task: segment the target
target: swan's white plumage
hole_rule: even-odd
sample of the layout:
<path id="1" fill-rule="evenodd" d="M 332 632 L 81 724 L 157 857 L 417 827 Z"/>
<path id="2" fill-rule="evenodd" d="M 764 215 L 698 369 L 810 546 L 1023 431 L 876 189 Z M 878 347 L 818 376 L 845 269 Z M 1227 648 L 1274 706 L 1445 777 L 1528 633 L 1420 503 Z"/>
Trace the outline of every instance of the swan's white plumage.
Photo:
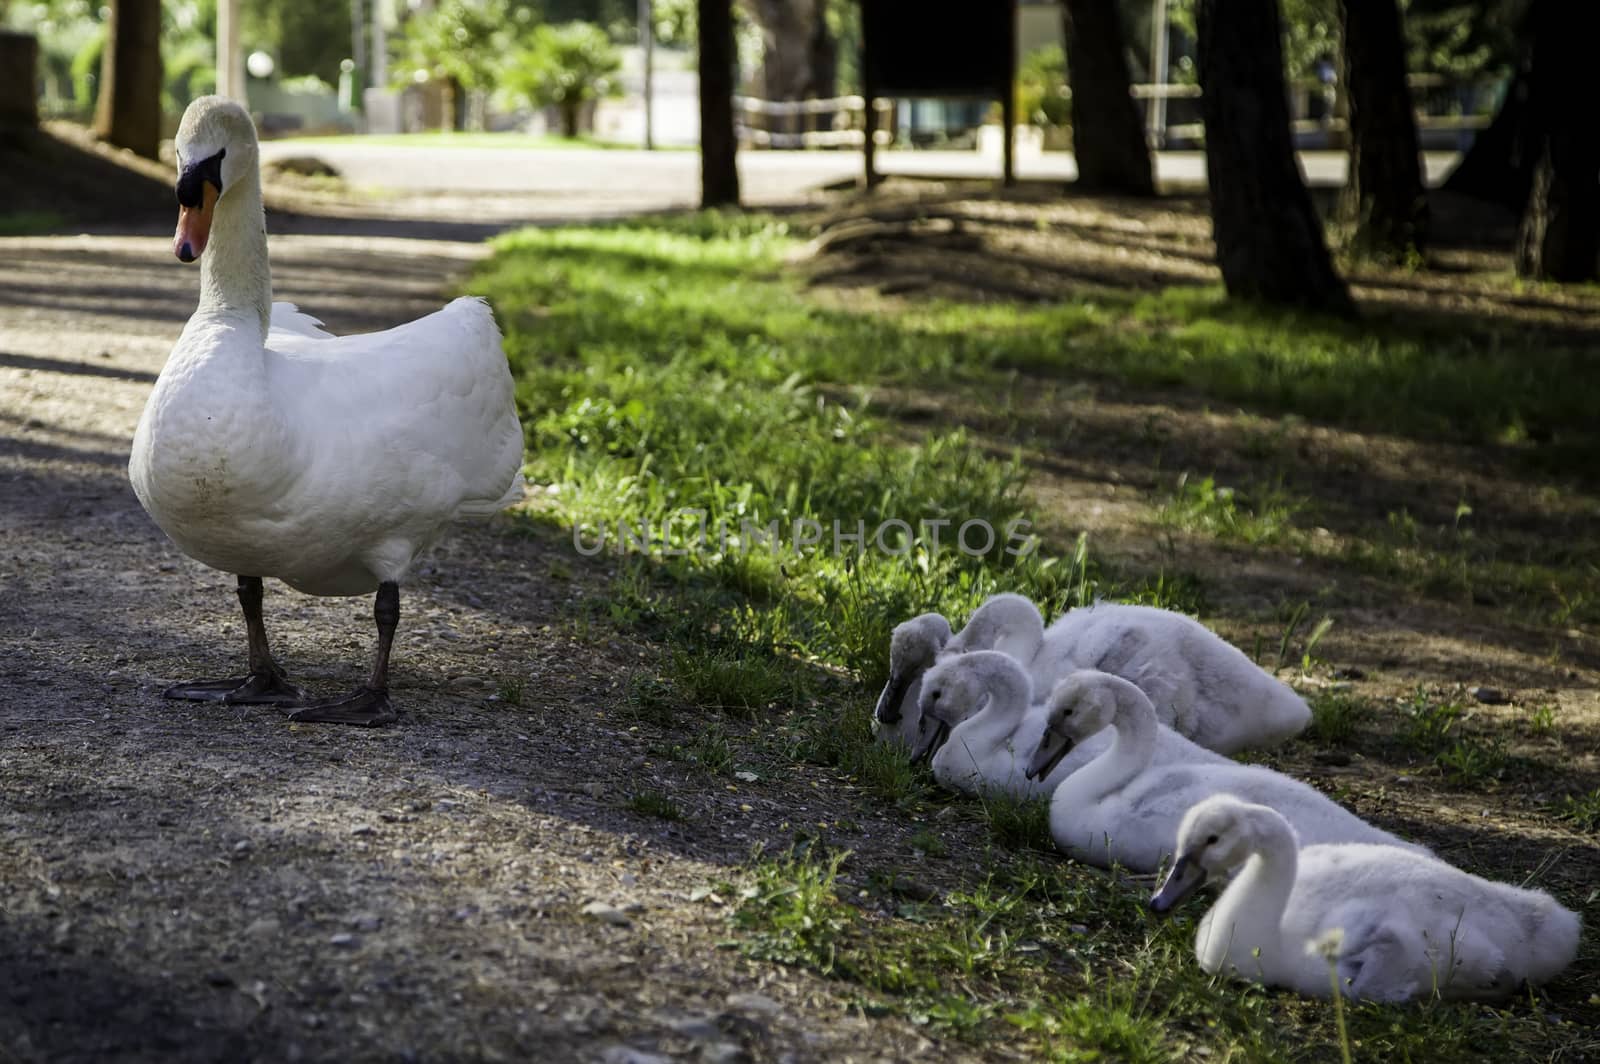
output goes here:
<path id="1" fill-rule="evenodd" d="M 1186 811 L 1197 802 L 1219 793 L 1231 793 L 1275 808 L 1287 818 L 1304 843 L 1363 842 L 1408 847 L 1409 843 L 1370 825 L 1308 785 L 1267 768 L 1229 762 L 1154 764 L 1159 727 L 1149 698 L 1139 687 L 1119 677 L 1083 669 L 1068 676 L 1053 696 L 1046 720 L 1046 738 L 1084 740 L 1109 725 L 1116 730 L 1109 749 L 1064 779 L 1051 796 L 1050 830 L 1059 848 L 1078 859 L 1101 866 L 1114 862 L 1136 872 L 1155 872 L 1171 853 L 1177 827 Z"/>
<path id="2" fill-rule="evenodd" d="M 222 151 L 223 194 L 216 202 L 212 241 L 202 257 L 201 299 L 159 377 L 137 429 L 130 461 L 130 479 L 147 512 L 185 552 L 210 566 L 242 575 L 276 577 L 305 592 L 323 595 L 360 594 L 401 578 L 456 517 L 485 516 L 520 497 L 523 437 L 515 410 L 512 380 L 491 311 L 480 299 L 458 299 L 433 314 L 383 332 L 336 338 L 290 304 L 271 304 L 253 125 L 238 105 L 208 97 L 191 105 L 177 136 L 180 160 Z"/>
<path id="3" fill-rule="evenodd" d="M 1020 798 L 1047 799 L 1062 781 L 1109 747 L 1112 736 L 1107 729 L 1079 743 L 1047 773 L 1036 779 L 1027 776 L 1030 758 L 1041 742 L 1052 700 L 1034 703 L 1029 678 L 1019 663 L 1005 653 L 980 651 L 944 659 L 921 678 L 922 713 L 940 720 L 950 727 L 949 735 L 933 755 L 930 766 L 935 778 L 948 789 L 974 795 L 1000 793 Z M 1162 726 L 1158 736 L 1154 764 L 1226 763 L 1226 758 L 1204 749 Z"/>
<path id="4" fill-rule="evenodd" d="M 1037 690 L 1048 690 L 1074 670 L 1091 669 L 1123 677 L 1143 689 L 1156 707 L 1161 722 L 1205 748 L 1224 753 L 1279 743 L 1305 729 L 1311 718 L 1309 706 L 1291 688 L 1266 673 L 1238 649 L 1186 614 L 1147 606 L 1101 603 L 1072 610 L 1044 631 L 1030 668 Z"/>
<path id="5" fill-rule="evenodd" d="M 1438 993 L 1445 998 L 1494 998 L 1512 995 L 1524 983 L 1545 983 L 1569 965 L 1577 954 L 1581 919 L 1546 893 L 1493 882 L 1461 871 L 1433 857 L 1386 846 L 1354 844 L 1298 846 L 1293 831 L 1278 812 L 1225 795 L 1198 804 L 1185 815 L 1176 838 L 1176 851 L 1212 879 L 1233 873 L 1233 879 L 1197 927 L 1196 952 L 1202 967 L 1327 998 L 1332 990 L 1327 958 L 1308 946 L 1337 930 L 1332 953 L 1342 994 L 1359 999 L 1399 1001 Z"/>
<path id="6" fill-rule="evenodd" d="M 896 629 L 895 637 L 905 661 L 924 661 L 923 670 L 936 659 L 979 649 L 995 649 L 1013 656 L 1026 667 L 1035 692 L 1048 693 L 1068 674 L 1081 668 L 1116 674 L 1136 684 L 1149 695 L 1163 724 L 1201 746 L 1222 753 L 1278 743 L 1302 731 L 1310 721 L 1310 708 L 1291 688 L 1264 672 L 1236 648 L 1187 615 L 1152 607 L 1102 603 L 1070 611 L 1047 628 L 1037 607 L 1024 596 L 1008 593 L 991 596 L 975 610 L 961 631 L 936 642 L 909 625 L 937 614 L 926 614 Z"/>

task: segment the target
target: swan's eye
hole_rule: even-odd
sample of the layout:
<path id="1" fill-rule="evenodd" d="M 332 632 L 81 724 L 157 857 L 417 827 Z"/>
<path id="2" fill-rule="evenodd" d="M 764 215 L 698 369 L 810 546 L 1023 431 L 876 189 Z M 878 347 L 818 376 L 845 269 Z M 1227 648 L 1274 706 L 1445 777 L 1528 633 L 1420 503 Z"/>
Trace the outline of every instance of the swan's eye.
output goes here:
<path id="1" fill-rule="evenodd" d="M 935 690 L 930 693 L 930 701 L 938 701 L 941 696 L 941 691 Z"/>
<path id="2" fill-rule="evenodd" d="M 1204 845 L 1209 846 L 1214 845 L 1219 842 L 1219 836 L 1215 834 L 1211 834 L 1206 840 Z"/>

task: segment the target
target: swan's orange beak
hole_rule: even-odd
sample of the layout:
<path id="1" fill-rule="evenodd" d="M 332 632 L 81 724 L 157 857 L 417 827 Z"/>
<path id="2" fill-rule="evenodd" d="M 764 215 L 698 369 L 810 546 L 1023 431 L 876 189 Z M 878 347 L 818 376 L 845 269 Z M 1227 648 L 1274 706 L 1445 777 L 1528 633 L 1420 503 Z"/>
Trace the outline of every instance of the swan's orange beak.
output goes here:
<path id="1" fill-rule="evenodd" d="M 212 220 L 213 209 L 221 192 L 209 180 L 201 181 L 201 192 L 200 203 L 194 207 L 181 205 L 174 242 L 174 253 L 179 260 L 186 263 L 194 262 L 204 251 L 208 241 Z"/>

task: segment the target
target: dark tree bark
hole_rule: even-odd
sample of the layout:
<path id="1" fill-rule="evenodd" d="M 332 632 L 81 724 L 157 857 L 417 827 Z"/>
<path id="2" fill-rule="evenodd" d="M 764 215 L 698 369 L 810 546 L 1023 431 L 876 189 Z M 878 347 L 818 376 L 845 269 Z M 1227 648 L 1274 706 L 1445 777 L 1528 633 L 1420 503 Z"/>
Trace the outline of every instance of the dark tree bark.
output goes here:
<path id="1" fill-rule="evenodd" d="M 732 101 L 736 66 L 731 0 L 697 0 L 699 93 L 701 157 L 701 207 L 738 206 L 740 198 Z"/>
<path id="2" fill-rule="evenodd" d="M 1138 106 L 1131 96 L 1128 61 L 1116 0 L 1061 0 L 1066 47 L 1068 75 L 1072 91 L 1073 149 L 1078 171 L 1077 186 L 1088 190 L 1144 196 L 1154 195 L 1153 167 Z"/>
<path id="3" fill-rule="evenodd" d="M 94 129 L 99 138 L 152 159 L 157 157 L 160 134 L 161 105 L 160 0 L 112 0 L 107 41 L 103 56 L 100 89 Z"/>
<path id="4" fill-rule="evenodd" d="M 761 27 L 764 45 L 762 74 L 763 92 L 768 100 L 797 100 L 832 97 L 836 81 L 837 57 L 835 43 L 827 25 L 825 0 L 752 0 L 748 7 Z"/>
<path id="5" fill-rule="evenodd" d="M 1600 20 L 1592 6 L 1571 4 L 1564 0 L 1536 0 L 1530 14 L 1532 61 L 1530 77 L 1533 141 L 1536 158 L 1530 192 L 1518 234 L 1516 265 L 1519 276 L 1563 282 L 1587 281 L 1600 277 L 1600 138 L 1595 137 L 1591 114 L 1590 57 Z"/>
<path id="6" fill-rule="evenodd" d="M 1530 146 L 1531 131 L 1530 80 L 1525 64 L 1514 75 L 1501 106 L 1489 125 L 1477 134 L 1468 150 L 1440 188 L 1445 191 L 1499 204 L 1518 211 L 1527 203 L 1536 158 Z"/>
<path id="7" fill-rule="evenodd" d="M 1355 312 L 1346 287 L 1332 267 L 1321 226 L 1300 173 L 1290 137 L 1278 0 L 1200 0 L 1197 12 L 1198 53 L 1213 228 L 1219 266 L 1229 295 L 1347 315 Z"/>
<path id="8" fill-rule="evenodd" d="M 0 129 L 33 128 L 38 124 L 36 93 L 36 82 L 38 62 L 38 42 L 34 36 L 0 30 Z"/>
<path id="9" fill-rule="evenodd" d="M 1351 135 L 1348 205 L 1356 220 L 1355 248 L 1378 257 L 1399 261 L 1423 248 L 1426 235 L 1427 206 L 1420 163 L 1417 129 L 1405 70 L 1406 50 L 1400 12 L 1394 0 L 1340 0 Z"/>

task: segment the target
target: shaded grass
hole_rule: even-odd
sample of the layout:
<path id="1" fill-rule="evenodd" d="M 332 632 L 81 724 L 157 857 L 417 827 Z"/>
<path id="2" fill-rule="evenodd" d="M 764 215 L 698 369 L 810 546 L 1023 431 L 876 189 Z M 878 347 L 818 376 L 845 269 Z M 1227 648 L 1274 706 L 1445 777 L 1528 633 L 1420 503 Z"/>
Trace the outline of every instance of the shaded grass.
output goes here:
<path id="1" fill-rule="evenodd" d="M 911 614 L 938 609 L 957 624 L 989 593 L 1018 590 L 1053 614 L 1104 596 L 1192 610 L 1205 589 L 1189 574 L 1121 574 L 1096 561 L 1086 540 L 1038 540 L 1019 458 L 989 454 L 962 430 L 938 429 L 913 439 L 877 413 L 872 387 L 981 388 L 1007 368 L 1175 384 L 1264 409 L 1297 410 L 1408 435 L 1500 440 L 1519 418 L 1579 427 L 1576 405 L 1545 377 L 1457 341 L 1438 348 L 1405 331 L 1374 337 L 1342 325 L 1222 307 L 1213 293 L 1078 302 L 1049 307 L 918 305 L 867 315 L 805 298 L 777 270 L 796 237 L 774 218 L 704 214 L 625 225 L 527 232 L 502 239 L 471 285 L 495 301 L 518 382 L 533 480 L 548 487 L 532 517 L 575 530 L 575 544 L 615 554 L 617 577 L 594 617 L 648 636 L 666 649 L 629 684 L 626 711 L 679 734 L 656 752 L 720 773 L 757 758 L 768 775 L 795 760 L 837 769 L 871 802 L 925 815 L 938 803 L 928 772 L 872 738 L 868 708 L 887 671 L 887 630 Z M 1114 877 L 1051 860 L 1044 804 L 991 801 L 938 808 L 982 823 L 991 877 L 940 901 L 910 905 L 852 869 L 870 859 L 801 849 L 755 859 L 739 885 L 735 943 L 751 956 L 806 968 L 852 985 L 865 1011 L 890 1011 L 973 1044 L 1015 1040 L 1048 1059 L 1192 1060 L 1199 1046 L 1223 1059 L 1320 1061 L 1337 1052 L 1338 1024 L 1329 1005 L 1211 980 L 1192 963 L 1192 913 L 1165 924 L 1146 915 L 1140 894 Z M 1482 1060 L 1593 1049 L 1587 1036 L 1547 1022 L 1534 1004 L 1350 1008 L 1349 1035 L 1361 1059 Z M 1174 521 L 1215 536 L 1294 544 L 1298 501 L 1287 492 L 1224 493 L 1214 484 L 1181 493 Z M 1456 726 L 1460 713 L 1422 699 L 1404 723 L 1406 748 L 1468 785 L 1503 769 Z M 1308 664 L 1325 627 L 1302 605 L 1286 618 L 1277 659 Z M 1348 743 L 1365 714 L 1358 703 L 1324 698 L 1316 706 L 1316 738 Z M 951 546 L 950 530 L 970 520 L 1001 531 L 1001 548 L 972 554 Z M 1580 356 L 1556 351 L 1544 363 L 1574 367 Z M 936 545 L 928 522 L 947 522 Z"/>

